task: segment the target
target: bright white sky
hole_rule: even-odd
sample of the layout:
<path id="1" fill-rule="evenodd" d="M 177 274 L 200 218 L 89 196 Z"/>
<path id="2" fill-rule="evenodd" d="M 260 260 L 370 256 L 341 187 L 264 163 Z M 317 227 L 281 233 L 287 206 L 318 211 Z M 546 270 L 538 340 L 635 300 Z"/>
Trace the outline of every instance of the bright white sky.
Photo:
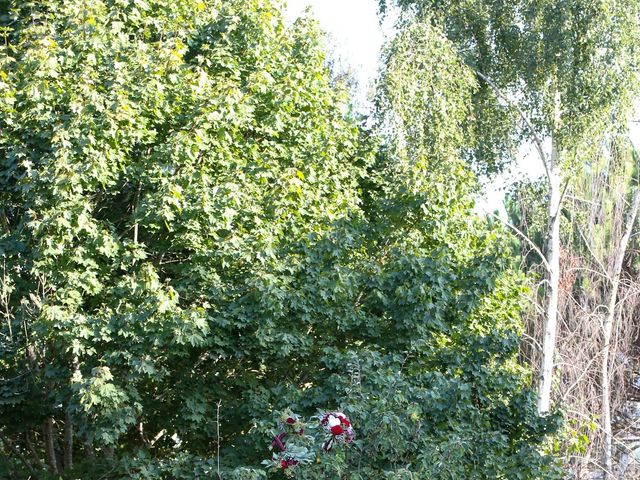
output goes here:
<path id="1" fill-rule="evenodd" d="M 358 82 L 357 104 L 365 105 L 377 73 L 379 54 L 385 39 L 392 30 L 392 20 L 381 26 L 377 14 L 377 0 L 285 0 L 287 7 L 286 13 L 288 20 L 292 21 L 303 14 L 307 6 L 311 7 L 311 15 L 320 21 L 321 26 L 329 35 L 329 50 L 332 56 L 352 70 Z M 486 185 L 484 198 L 478 200 L 478 210 L 485 211 L 499 210 L 505 216 L 503 204 L 505 189 L 515 181 L 525 178 L 538 178 L 544 174 L 544 169 L 533 148 L 526 147 L 521 150 L 518 163 L 512 171 Z M 640 148 L 640 123 L 633 123 L 631 132 L 636 148 Z"/>
<path id="2" fill-rule="evenodd" d="M 287 11 L 287 17 L 291 21 L 302 15 L 307 7 L 311 7 L 311 15 L 319 21 L 322 27 L 329 35 L 329 43 L 328 47 L 333 57 L 338 59 L 345 66 L 349 66 L 358 82 L 357 101 L 361 104 L 365 104 L 376 76 L 380 51 L 384 41 L 384 34 L 377 15 L 377 0 L 285 0 L 288 6 Z"/>

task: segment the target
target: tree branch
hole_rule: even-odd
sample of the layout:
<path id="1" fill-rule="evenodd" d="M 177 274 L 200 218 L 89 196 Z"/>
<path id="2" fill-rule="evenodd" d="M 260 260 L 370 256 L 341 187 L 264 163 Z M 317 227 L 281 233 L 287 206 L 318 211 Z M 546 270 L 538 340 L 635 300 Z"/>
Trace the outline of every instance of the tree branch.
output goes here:
<path id="1" fill-rule="evenodd" d="M 517 103 L 508 98 L 490 78 L 481 72 L 475 69 L 472 69 L 476 75 L 489 85 L 496 95 L 504 100 L 515 109 L 528 128 L 532 136 L 541 160 L 543 164 L 547 177 L 550 178 L 550 175 L 547 156 L 544 151 L 543 143 L 532 122 L 521 108 L 517 104 Z"/>
<path id="2" fill-rule="evenodd" d="M 536 246 L 534 242 L 530 239 L 520 230 L 512 224 L 502 219 L 494 213 L 489 213 L 490 216 L 496 219 L 506 226 L 513 230 L 516 234 L 526 241 L 533 250 L 537 253 L 546 269 L 548 271 L 550 270 L 550 266 L 545 256 L 540 249 Z"/>

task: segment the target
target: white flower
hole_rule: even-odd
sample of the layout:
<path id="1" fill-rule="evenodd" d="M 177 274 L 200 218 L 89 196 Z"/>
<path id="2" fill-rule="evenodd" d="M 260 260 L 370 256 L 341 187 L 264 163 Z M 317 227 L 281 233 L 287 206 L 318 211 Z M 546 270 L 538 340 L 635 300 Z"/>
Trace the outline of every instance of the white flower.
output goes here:
<path id="1" fill-rule="evenodd" d="M 342 424 L 339 418 L 332 415 L 328 417 L 328 424 L 329 428 Z"/>

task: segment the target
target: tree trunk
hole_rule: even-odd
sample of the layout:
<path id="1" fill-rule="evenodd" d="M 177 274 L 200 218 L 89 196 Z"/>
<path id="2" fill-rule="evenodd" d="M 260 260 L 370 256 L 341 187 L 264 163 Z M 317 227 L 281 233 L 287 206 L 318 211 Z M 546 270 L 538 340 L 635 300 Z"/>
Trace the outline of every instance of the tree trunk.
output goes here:
<path id="1" fill-rule="evenodd" d="M 82 441 L 83 447 L 83 453 L 85 457 L 91 460 L 95 459 L 95 454 L 92 443 L 91 442 L 87 436 L 85 436 Z"/>
<path id="2" fill-rule="evenodd" d="M 611 341 L 614 323 L 616 316 L 616 307 L 622 269 L 624 258 L 640 206 L 640 186 L 635 191 L 631 207 L 628 213 L 624 233 L 616 252 L 614 267 L 611 278 L 611 288 L 607 312 L 603 325 L 603 354 L 601 375 L 602 391 L 602 418 L 604 434 L 604 452 L 603 465 L 606 470 L 604 476 L 605 480 L 612 479 L 612 432 L 611 419 L 609 363 L 611 348 Z"/>
<path id="3" fill-rule="evenodd" d="M 546 254 L 548 267 L 547 301 L 544 330 L 542 359 L 540 373 L 540 382 L 538 396 L 538 412 L 543 415 L 550 410 L 551 394 L 553 375 L 554 357 L 556 345 L 560 268 L 560 214 L 561 192 L 561 172 L 557 147 L 553 141 L 552 153 L 549 164 L 549 189 L 550 197 L 548 207 L 548 233 Z"/>
<path id="4" fill-rule="evenodd" d="M 63 458 L 62 462 L 64 470 L 70 470 L 73 466 L 73 451 L 74 429 L 72 417 L 68 410 L 65 414 L 64 433 L 63 454 Z M 79 360 L 77 355 L 75 355 L 72 360 L 71 365 L 73 373 L 73 377 L 79 377 L 80 373 Z"/>
<path id="5" fill-rule="evenodd" d="M 551 138 L 551 154 L 547 166 L 547 172 L 549 184 L 548 223 L 547 243 L 546 247 L 548 276 L 546 313 L 544 322 L 543 341 L 543 348 L 540 372 L 540 382 L 538 396 L 538 413 L 542 415 L 549 412 L 551 403 L 551 397 L 558 317 L 558 308 L 560 273 L 560 208 L 562 199 L 561 186 L 561 149 L 558 144 L 557 132 L 561 122 L 561 101 L 560 94 L 554 78 L 553 85 L 553 95 L 554 111 L 553 126 Z"/>
<path id="6" fill-rule="evenodd" d="M 70 470 L 73 466 L 73 425 L 71 415 L 67 412 L 65 416 L 64 435 L 64 439 L 63 462 L 64 470 Z"/>
<path id="7" fill-rule="evenodd" d="M 45 450 L 50 469 L 55 474 L 60 474 L 60 470 L 58 464 L 55 448 L 54 440 L 53 421 L 52 417 L 48 417 L 45 421 L 43 431 L 44 440 L 45 446 Z"/>

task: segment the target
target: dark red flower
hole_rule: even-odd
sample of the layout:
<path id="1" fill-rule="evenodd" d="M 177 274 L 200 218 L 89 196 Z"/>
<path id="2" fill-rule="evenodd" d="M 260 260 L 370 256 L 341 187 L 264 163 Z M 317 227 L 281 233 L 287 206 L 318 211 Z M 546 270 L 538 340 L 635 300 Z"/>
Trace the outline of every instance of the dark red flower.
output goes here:
<path id="1" fill-rule="evenodd" d="M 304 428 L 301 428 L 298 433 L 300 434 L 298 435 L 303 435 L 304 433 Z"/>
<path id="2" fill-rule="evenodd" d="M 344 431 L 343 427 L 340 425 L 336 425 L 331 428 L 331 433 L 335 436 L 341 435 Z"/>
<path id="3" fill-rule="evenodd" d="M 282 460 L 280 464 L 282 469 L 285 470 L 289 467 L 287 466 L 289 466 L 287 461 L 283 460 Z"/>
<path id="4" fill-rule="evenodd" d="M 294 418 L 290 417 L 289 416 L 286 420 L 286 423 L 290 425 L 294 424 L 297 421 Z"/>
<path id="5" fill-rule="evenodd" d="M 328 421 L 328 415 L 325 415 L 321 422 L 323 426 L 324 425 L 327 425 Z"/>

